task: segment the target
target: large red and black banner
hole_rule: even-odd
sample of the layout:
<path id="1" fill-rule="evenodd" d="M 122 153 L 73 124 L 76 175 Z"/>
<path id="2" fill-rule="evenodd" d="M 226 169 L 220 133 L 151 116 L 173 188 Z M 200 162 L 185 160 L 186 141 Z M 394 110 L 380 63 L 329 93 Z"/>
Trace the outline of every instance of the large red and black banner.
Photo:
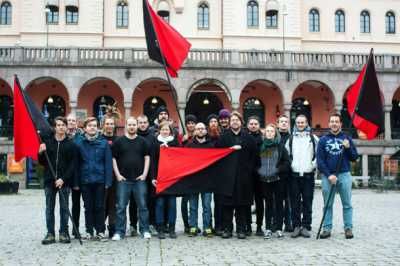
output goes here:
<path id="1" fill-rule="evenodd" d="M 40 141 L 39 133 L 41 137 L 46 137 L 52 134 L 51 128 L 44 117 L 34 104 L 31 98 L 22 90 L 17 77 L 15 77 L 14 84 L 14 144 L 15 160 L 18 161 L 25 157 L 30 157 L 35 160 L 37 159 Z"/>
<path id="2" fill-rule="evenodd" d="M 346 95 L 348 110 L 350 117 L 354 116 L 353 123 L 354 127 L 366 134 L 368 140 L 373 139 L 380 133 L 384 132 L 384 114 L 382 97 L 376 73 L 373 54 L 371 50 L 368 62 L 361 71 L 355 83 L 351 86 Z"/>
<path id="3" fill-rule="evenodd" d="M 165 60 L 166 67 L 169 74 L 173 77 L 177 77 L 177 72 L 181 67 L 188 55 L 191 45 L 186 39 L 155 12 L 150 5 L 147 0 L 143 0 L 143 9 L 144 27 L 149 58 L 163 65 Z"/>
<path id="4" fill-rule="evenodd" d="M 233 155 L 234 150 L 229 148 L 200 148 L 174 148 L 161 148 L 158 169 L 156 192 L 157 194 L 182 195 L 199 193 L 204 192 L 214 192 L 222 195 L 231 196 L 233 191 L 234 183 L 234 177 L 236 166 L 236 161 L 237 157 Z"/>

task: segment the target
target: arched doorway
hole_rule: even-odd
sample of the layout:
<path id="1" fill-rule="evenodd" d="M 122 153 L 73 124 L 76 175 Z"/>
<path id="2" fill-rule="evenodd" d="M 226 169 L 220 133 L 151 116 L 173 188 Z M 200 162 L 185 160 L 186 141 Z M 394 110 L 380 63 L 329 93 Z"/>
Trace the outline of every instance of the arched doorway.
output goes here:
<path id="1" fill-rule="evenodd" d="M 0 137 L 5 137 L 10 138 L 12 137 L 13 117 L 13 100 L 11 96 L 7 95 L 1 95 L 0 98 Z"/>
<path id="2" fill-rule="evenodd" d="M 53 124 L 54 120 L 57 116 L 65 116 L 66 114 L 66 104 L 63 98 L 57 95 L 51 95 L 45 99 L 42 105 L 42 113 L 49 123 L 51 125 Z"/>
<path id="3" fill-rule="evenodd" d="M 106 111 L 106 107 L 109 106 L 113 105 L 115 102 L 114 98 L 110 97 L 112 96 L 104 95 L 103 95 L 96 98 L 93 104 L 93 115 L 99 120 L 97 121 L 102 121 Z"/>
<path id="4" fill-rule="evenodd" d="M 223 105 L 219 98 L 214 94 L 210 92 L 203 91 L 198 91 L 193 93 L 190 97 L 188 102 L 186 106 L 185 113 L 186 115 L 191 114 L 196 116 L 199 122 L 207 122 L 207 117 L 211 114 L 218 114 L 219 110 L 223 109 Z"/>
<path id="5" fill-rule="evenodd" d="M 400 88 L 398 88 L 393 97 L 392 102 L 391 119 L 391 131 L 392 139 L 400 139 Z"/>
<path id="6" fill-rule="evenodd" d="M 150 125 L 150 126 L 154 125 L 154 121 L 156 120 L 157 116 L 157 109 L 162 106 L 166 106 L 166 105 L 165 101 L 161 98 L 157 96 L 151 96 L 145 100 L 143 107 L 143 112 L 148 118 Z"/>
<path id="7" fill-rule="evenodd" d="M 226 86 L 221 82 L 217 80 L 213 79 L 203 79 L 194 83 L 190 88 L 186 97 L 187 101 L 185 112 L 186 115 L 191 114 L 195 115 L 200 122 L 206 122 L 208 116 L 212 114 L 217 114 L 222 109 L 226 109 L 231 110 L 231 98 L 228 90 Z"/>
<path id="8" fill-rule="evenodd" d="M 247 118 L 253 114 L 256 114 L 261 120 L 261 127 L 263 127 L 268 123 L 272 123 L 276 122 L 277 117 L 282 113 L 283 107 L 283 97 L 281 92 L 278 86 L 274 83 L 268 80 L 254 80 L 246 85 L 241 92 L 240 99 L 240 103 L 241 111 L 243 112 L 245 120 L 247 123 Z"/>
<path id="9" fill-rule="evenodd" d="M 243 105 L 243 115 L 246 125 L 249 118 L 249 117 L 253 116 L 257 116 L 260 120 L 260 125 L 263 129 L 265 126 L 265 109 L 264 105 L 258 98 L 252 97 L 247 99 L 246 99 Z"/>
<path id="10" fill-rule="evenodd" d="M 292 99 L 291 120 L 295 117 L 296 113 L 302 112 L 304 114 L 308 117 L 310 126 L 316 129 L 324 129 L 328 128 L 328 122 L 329 116 L 334 110 L 335 99 L 331 89 L 325 84 L 319 81 L 310 80 L 302 83 L 296 88 L 293 94 Z"/>
<path id="11" fill-rule="evenodd" d="M 132 107 L 131 111 L 134 116 L 138 116 L 144 114 L 149 117 L 149 124 L 153 124 L 156 117 L 155 113 L 160 105 L 164 105 L 168 109 L 170 117 L 174 122 L 174 127 L 180 127 L 178 112 L 176 107 L 174 98 L 174 94 L 176 94 L 175 89 L 171 90 L 169 86 L 167 81 L 159 78 L 152 78 L 142 81 L 135 89 L 132 98 Z"/>

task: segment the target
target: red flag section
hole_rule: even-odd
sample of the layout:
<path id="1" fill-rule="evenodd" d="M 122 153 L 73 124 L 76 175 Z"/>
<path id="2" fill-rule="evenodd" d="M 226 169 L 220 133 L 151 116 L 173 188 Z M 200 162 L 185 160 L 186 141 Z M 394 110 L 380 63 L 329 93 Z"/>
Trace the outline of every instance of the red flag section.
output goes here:
<path id="1" fill-rule="evenodd" d="M 39 147 L 39 138 L 27 107 L 22 90 L 20 86 L 17 78 L 15 78 L 14 85 L 14 144 L 15 160 L 18 161 L 25 157 L 30 157 L 35 160 L 37 160 Z"/>
<path id="2" fill-rule="evenodd" d="M 223 165 L 217 165 L 216 163 L 235 151 L 229 148 L 223 148 L 219 149 L 215 148 L 204 149 L 188 148 L 164 148 L 160 148 L 160 153 L 158 169 L 156 193 L 162 193 L 178 183 L 182 183 L 186 179 L 193 178 L 186 186 L 181 184 L 180 188 L 173 190 L 175 194 L 184 194 L 195 191 L 199 192 L 213 190 L 221 186 L 230 187 L 228 184 L 222 184 L 224 179 L 214 166 L 219 166 L 219 169 L 223 169 Z M 205 175 L 199 175 L 195 176 L 193 175 L 203 171 Z M 228 168 L 236 168 L 231 165 Z M 206 172 L 202 170 L 214 170 Z M 224 172 L 229 172 L 227 168 Z"/>
<path id="3" fill-rule="evenodd" d="M 162 56 L 164 57 L 167 69 L 169 73 L 172 77 L 177 77 L 177 73 L 186 59 L 191 46 L 191 44 L 178 32 L 164 20 L 159 16 L 155 12 L 150 5 L 147 0 L 143 0 L 143 6 L 144 24 L 146 36 L 146 41 L 150 58 L 162 64 L 163 64 Z"/>
<path id="4" fill-rule="evenodd" d="M 372 51 L 371 53 L 367 65 L 364 66 L 354 84 L 351 86 L 346 95 L 348 111 L 351 118 L 354 115 L 353 125 L 359 130 L 366 134 L 368 140 L 373 139 L 380 133 L 384 131 L 384 116 L 382 99 L 376 74 Z"/>

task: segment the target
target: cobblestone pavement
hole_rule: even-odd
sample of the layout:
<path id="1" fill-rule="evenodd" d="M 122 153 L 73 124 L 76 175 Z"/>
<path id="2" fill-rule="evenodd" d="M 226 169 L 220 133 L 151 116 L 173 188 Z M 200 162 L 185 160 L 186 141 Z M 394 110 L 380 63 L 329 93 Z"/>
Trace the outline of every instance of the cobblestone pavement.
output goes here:
<path id="1" fill-rule="evenodd" d="M 165 239 L 161 241 L 154 237 L 149 241 L 139 238 L 128 238 L 119 242 L 84 242 L 82 247 L 75 239 L 70 245 L 58 244 L 43 246 L 40 242 L 45 232 L 44 209 L 44 198 L 43 191 L 35 190 L 22 190 L 19 195 L 0 196 L 0 265 L 351 265 L 400 265 L 400 193 L 396 192 L 381 193 L 365 190 L 353 191 L 354 221 L 354 229 L 355 239 L 345 240 L 342 228 L 341 207 L 338 197 L 336 197 L 333 237 L 328 240 L 314 240 L 322 213 L 322 198 L 320 189 L 315 191 L 313 226 L 313 239 L 291 239 L 288 235 L 282 240 L 275 239 L 267 240 L 254 236 L 244 240 L 232 239 L 226 240 L 216 237 L 209 239 L 202 237 L 190 238 L 184 235 L 182 222 L 179 217 L 177 226 L 178 240 Z"/>

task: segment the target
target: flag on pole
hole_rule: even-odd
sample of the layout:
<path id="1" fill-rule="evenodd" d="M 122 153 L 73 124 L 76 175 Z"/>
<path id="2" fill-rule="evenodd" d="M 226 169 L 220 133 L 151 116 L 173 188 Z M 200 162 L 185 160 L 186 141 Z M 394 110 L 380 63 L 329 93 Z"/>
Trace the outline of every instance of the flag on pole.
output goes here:
<path id="1" fill-rule="evenodd" d="M 384 114 L 382 97 L 376 73 L 374 61 L 373 51 L 372 49 L 367 63 L 363 68 L 354 84 L 351 86 L 346 95 L 349 117 L 355 116 L 353 122 L 354 127 L 366 134 L 368 140 L 374 139 L 380 133 L 384 132 Z"/>
<path id="2" fill-rule="evenodd" d="M 188 55 L 191 45 L 183 36 L 159 16 L 155 12 L 150 5 L 147 0 L 143 0 L 143 9 L 144 27 L 148 52 L 149 57 L 153 60 L 158 62 L 164 66 L 164 59 L 167 70 L 171 77 L 177 77 L 177 72 L 181 67 Z"/>
<path id="3" fill-rule="evenodd" d="M 214 192 L 222 195 L 231 196 L 234 188 L 234 178 L 236 161 L 237 157 L 231 156 L 234 150 L 229 148 L 178 148 L 168 147 L 170 148 L 161 147 L 160 152 L 157 179 L 156 194 L 162 194 L 179 195 L 192 194 L 204 192 Z"/>
<path id="4" fill-rule="evenodd" d="M 52 130 L 48 123 L 41 113 L 34 104 L 31 98 L 22 90 L 17 76 L 15 76 L 14 85 L 14 145 L 15 161 L 19 161 L 25 157 L 30 157 L 37 161 L 40 142 L 40 136 L 47 136 L 51 135 Z"/>

